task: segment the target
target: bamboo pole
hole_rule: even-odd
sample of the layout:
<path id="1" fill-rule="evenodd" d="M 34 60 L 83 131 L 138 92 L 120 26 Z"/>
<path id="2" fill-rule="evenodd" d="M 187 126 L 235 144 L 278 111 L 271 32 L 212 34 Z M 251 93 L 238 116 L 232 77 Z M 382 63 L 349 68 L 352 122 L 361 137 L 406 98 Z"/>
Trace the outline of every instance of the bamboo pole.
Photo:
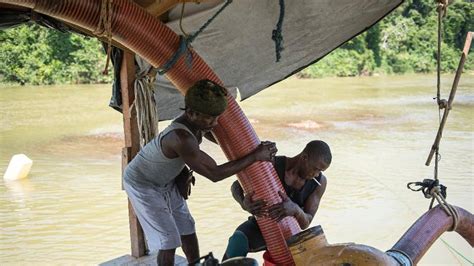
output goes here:
<path id="1" fill-rule="evenodd" d="M 439 146 L 445 124 L 446 124 L 447 118 L 452 107 L 452 105 L 457 89 L 461 74 L 471 46 L 471 42 L 473 37 L 473 32 L 468 32 L 466 36 L 465 44 L 463 50 L 453 83 L 447 105 L 444 110 L 443 116 L 433 145 L 426 162 L 425 163 L 426 166 L 429 166 L 433 157 L 435 153 L 439 148 Z"/>

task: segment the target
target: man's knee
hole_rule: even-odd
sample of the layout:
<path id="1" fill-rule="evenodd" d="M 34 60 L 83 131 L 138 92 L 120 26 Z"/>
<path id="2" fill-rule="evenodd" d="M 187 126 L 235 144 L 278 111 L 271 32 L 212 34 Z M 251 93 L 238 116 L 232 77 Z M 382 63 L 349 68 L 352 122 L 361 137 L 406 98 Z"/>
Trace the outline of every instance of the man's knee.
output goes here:
<path id="1" fill-rule="evenodd" d="M 198 250 L 199 248 L 197 236 L 194 232 L 193 234 L 187 235 L 181 235 L 182 248 L 185 249 L 194 249 Z"/>
<path id="2" fill-rule="evenodd" d="M 192 234 L 185 235 L 181 235 L 180 237 L 182 242 L 185 241 L 191 242 L 193 241 L 197 241 L 197 237 L 196 233 L 192 233 Z"/>
<path id="3" fill-rule="evenodd" d="M 236 230 L 233 235 L 229 238 L 229 241 L 226 252 L 226 256 L 229 258 L 241 256 L 246 256 L 249 250 L 249 245 L 247 236 L 242 232 L 238 230 Z"/>

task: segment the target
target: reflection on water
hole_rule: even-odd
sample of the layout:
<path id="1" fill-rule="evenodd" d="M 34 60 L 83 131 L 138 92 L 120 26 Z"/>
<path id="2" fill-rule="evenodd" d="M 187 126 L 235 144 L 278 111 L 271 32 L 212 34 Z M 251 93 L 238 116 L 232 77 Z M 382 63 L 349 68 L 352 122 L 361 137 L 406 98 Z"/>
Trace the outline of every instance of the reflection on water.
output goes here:
<path id="1" fill-rule="evenodd" d="M 261 139 L 277 141 L 280 154 L 295 156 L 311 139 L 323 139 L 331 145 L 333 152 L 333 163 L 327 171 L 328 188 L 312 225 L 321 224 L 330 243 L 351 242 L 363 243 L 384 250 L 389 249 L 415 220 L 426 210 L 429 203 L 421 194 L 408 191 L 405 186 L 407 182 L 431 178 L 433 168 L 423 166 L 437 130 L 438 113 L 433 100 L 435 80 L 432 76 L 403 76 L 399 77 L 384 77 L 302 80 L 290 79 L 274 86 L 245 101 L 241 105 Z M 83 86 L 2 88 L 0 95 L 0 173 L 4 172 L 12 155 L 23 152 L 35 161 L 28 179 L 17 182 L 0 182 L 0 261 L 4 264 L 96 264 L 129 253 L 129 236 L 126 197 L 120 186 L 121 165 L 121 149 L 123 142 L 121 114 L 107 107 L 110 91 L 109 85 Z M 473 189 L 473 140 L 474 76 L 464 75 L 461 80 L 453 109 L 450 115 L 441 145 L 440 179 L 448 187 L 448 201 L 474 212 Z M 218 258 L 222 255 L 229 235 L 247 216 L 232 199 L 229 188 L 234 178 L 215 184 L 199 177 L 188 204 L 195 218 L 202 252 L 213 251 Z M 469 265 L 469 263 L 447 247 L 442 241 L 437 241 L 420 263 L 428 265 Z M 442 235 L 443 240 L 473 262 L 474 255 L 468 244 L 453 233 Z M 202 147 L 215 157 L 218 162 L 225 162 L 225 157 L 218 147 L 205 142 Z M 445 77 L 442 88 L 449 88 L 453 77 Z"/>

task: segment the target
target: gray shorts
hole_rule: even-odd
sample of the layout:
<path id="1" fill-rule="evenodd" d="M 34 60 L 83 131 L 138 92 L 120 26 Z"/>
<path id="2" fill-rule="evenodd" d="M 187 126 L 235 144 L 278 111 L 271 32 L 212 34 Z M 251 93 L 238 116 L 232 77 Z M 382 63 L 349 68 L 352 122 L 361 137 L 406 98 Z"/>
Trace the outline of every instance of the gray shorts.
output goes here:
<path id="1" fill-rule="evenodd" d="M 187 235 L 195 233 L 195 222 L 189 211 L 188 207 L 185 200 L 179 193 L 174 181 L 166 186 L 158 186 L 132 185 L 124 181 L 123 184 L 139 221 L 143 229 L 148 246 L 150 251 L 173 249 L 181 246 L 181 235 Z"/>

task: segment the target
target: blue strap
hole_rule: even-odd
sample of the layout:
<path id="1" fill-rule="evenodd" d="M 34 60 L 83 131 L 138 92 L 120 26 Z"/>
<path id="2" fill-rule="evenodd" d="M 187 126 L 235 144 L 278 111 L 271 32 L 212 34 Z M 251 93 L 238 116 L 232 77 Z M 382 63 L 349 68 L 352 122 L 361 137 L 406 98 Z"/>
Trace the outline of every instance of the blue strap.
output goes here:
<path id="1" fill-rule="evenodd" d="M 159 67 L 157 71 L 159 75 L 163 75 L 174 66 L 174 64 L 178 61 L 182 54 L 186 52 L 186 53 L 191 54 L 187 46 L 186 39 L 182 36 L 180 34 L 180 42 L 179 46 L 177 50 L 171 58 L 160 68 Z"/>
<path id="2" fill-rule="evenodd" d="M 211 17 L 208 21 L 201 26 L 199 30 L 189 36 L 188 37 L 189 43 L 190 43 L 206 28 L 207 28 L 210 23 L 224 10 L 227 6 L 233 2 L 233 0 L 227 0 L 225 4 Z"/>
<path id="3" fill-rule="evenodd" d="M 193 59 L 192 54 L 190 50 L 191 44 L 197 37 L 200 33 L 206 29 L 210 24 L 228 5 L 232 3 L 233 0 L 227 0 L 225 4 L 205 23 L 194 33 L 186 37 L 180 36 L 180 43 L 178 48 L 174 54 L 162 67 L 158 69 L 158 74 L 163 75 L 172 68 L 182 55 L 186 53 L 186 62 L 189 68 L 191 68 Z"/>

